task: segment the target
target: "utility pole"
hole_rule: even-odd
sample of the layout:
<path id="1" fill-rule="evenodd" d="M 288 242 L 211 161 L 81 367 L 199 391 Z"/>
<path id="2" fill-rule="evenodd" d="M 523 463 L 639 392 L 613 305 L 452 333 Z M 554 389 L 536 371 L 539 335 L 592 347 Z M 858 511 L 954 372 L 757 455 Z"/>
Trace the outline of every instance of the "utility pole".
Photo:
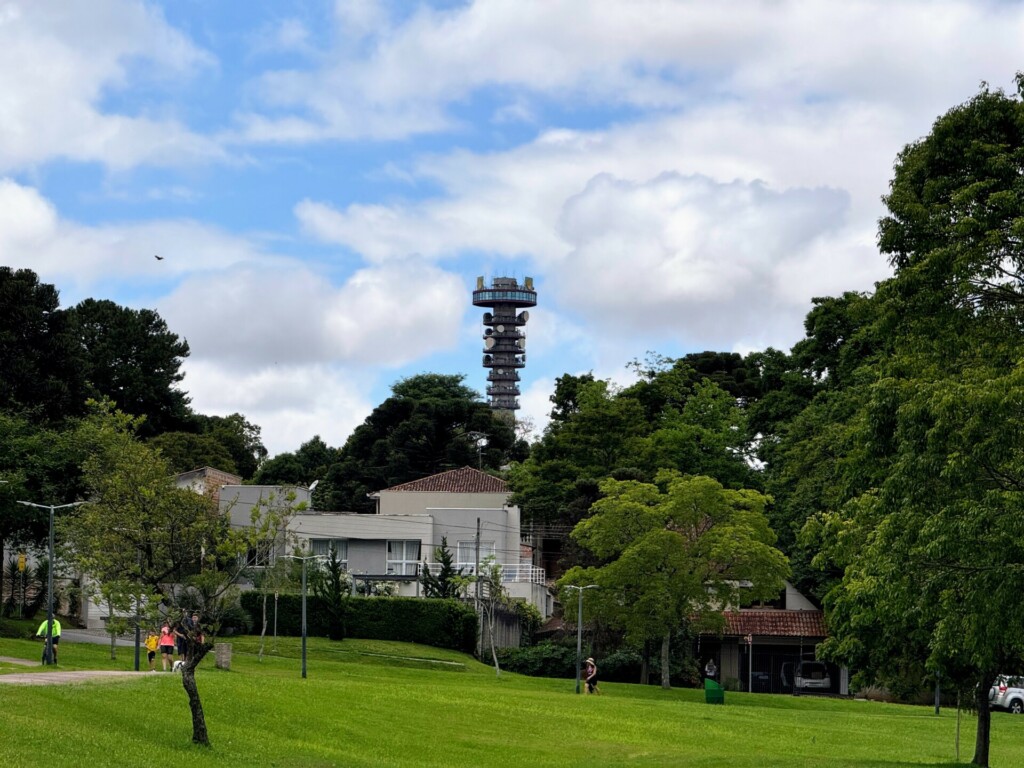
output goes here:
<path id="1" fill-rule="evenodd" d="M 82 501 L 59 505 L 46 505 L 23 501 L 16 502 L 22 505 L 49 510 L 48 573 L 47 618 L 47 627 L 46 642 L 43 657 L 43 665 L 54 664 L 53 645 L 54 595 L 53 591 L 54 557 L 54 522 L 55 510 L 79 506 L 87 502 Z"/>
<path id="2" fill-rule="evenodd" d="M 287 558 L 302 561 L 301 592 L 301 675 L 304 680 L 307 676 L 307 611 L 306 607 L 307 585 L 307 561 L 317 559 L 324 559 L 324 555 L 311 555 L 305 556 L 285 555 Z"/>
<path id="3" fill-rule="evenodd" d="M 483 619 L 481 607 L 480 559 L 480 548 L 481 520 L 478 516 L 476 523 L 475 548 L 475 566 L 474 570 L 475 582 L 475 597 L 476 609 L 478 617 L 478 640 L 477 655 L 482 658 L 483 630 Z"/>
<path id="4" fill-rule="evenodd" d="M 575 690 L 577 695 L 581 693 L 581 675 L 582 653 L 582 622 L 583 592 L 587 589 L 597 588 L 600 586 L 592 584 L 583 586 L 567 585 L 566 589 L 574 589 L 578 591 L 578 610 L 577 633 L 577 650 Z"/>

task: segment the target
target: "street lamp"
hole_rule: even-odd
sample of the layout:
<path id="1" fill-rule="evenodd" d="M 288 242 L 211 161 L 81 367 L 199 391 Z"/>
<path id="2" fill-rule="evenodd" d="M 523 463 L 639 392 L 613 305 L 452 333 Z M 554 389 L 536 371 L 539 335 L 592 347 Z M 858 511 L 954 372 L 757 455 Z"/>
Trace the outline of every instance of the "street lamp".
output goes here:
<path id="1" fill-rule="evenodd" d="M 306 556 L 284 555 L 285 558 L 302 561 L 301 614 L 301 639 L 302 655 L 301 674 L 304 680 L 307 676 L 307 613 L 306 609 L 307 561 L 315 559 L 325 559 L 324 555 L 310 555 Z"/>
<path id="2" fill-rule="evenodd" d="M 54 522 L 55 510 L 79 506 L 87 502 L 82 501 L 59 505 L 46 505 L 23 501 L 16 502 L 22 505 L 49 510 L 49 530 L 48 555 L 49 559 L 48 576 L 47 635 L 43 658 L 44 665 L 54 664 L 53 653 L 53 600 L 54 596 L 53 589 L 54 559 Z"/>
<path id="3" fill-rule="evenodd" d="M 582 617 L 583 593 L 585 589 L 599 588 L 599 585 L 592 584 L 583 586 L 570 585 L 566 585 L 566 589 L 574 589 L 578 591 L 577 651 L 576 677 L 575 686 L 576 694 L 580 694 L 581 690 L 582 632 Z"/>

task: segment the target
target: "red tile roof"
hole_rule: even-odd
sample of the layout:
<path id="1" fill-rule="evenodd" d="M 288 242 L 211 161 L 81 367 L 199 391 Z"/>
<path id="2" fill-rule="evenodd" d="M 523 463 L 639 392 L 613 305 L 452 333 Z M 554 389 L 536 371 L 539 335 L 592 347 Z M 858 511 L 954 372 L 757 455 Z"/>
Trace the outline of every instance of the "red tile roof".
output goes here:
<path id="1" fill-rule="evenodd" d="M 743 610 L 736 612 L 728 612 L 724 613 L 726 624 L 722 634 L 729 636 L 743 636 L 750 634 L 757 636 L 825 638 L 827 634 L 822 611 L 810 610 L 793 611 L 789 610 Z"/>
<path id="2" fill-rule="evenodd" d="M 466 466 L 459 469 L 452 470 L 390 487 L 384 490 L 391 492 L 438 492 L 461 493 L 508 493 L 507 483 L 503 480 L 471 467 Z"/>

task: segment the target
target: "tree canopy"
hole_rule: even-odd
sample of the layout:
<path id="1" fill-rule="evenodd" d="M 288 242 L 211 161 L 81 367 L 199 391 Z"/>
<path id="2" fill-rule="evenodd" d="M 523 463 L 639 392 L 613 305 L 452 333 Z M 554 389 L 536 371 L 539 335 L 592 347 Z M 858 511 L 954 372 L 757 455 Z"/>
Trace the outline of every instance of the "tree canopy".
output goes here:
<path id="1" fill-rule="evenodd" d="M 988 766 L 990 724 L 987 693 L 997 673 L 1015 670 L 1024 656 L 1020 594 L 1024 586 L 1024 501 L 1024 456 L 1020 397 L 1024 356 L 1024 106 L 1020 98 L 987 89 L 938 119 L 927 137 L 908 146 L 899 156 L 879 237 L 880 248 L 889 255 L 896 274 L 876 290 L 878 338 L 886 337 L 889 349 L 862 377 L 863 396 L 849 424 L 854 433 L 852 444 L 875 468 L 875 482 L 856 493 L 857 484 L 807 528 L 823 545 L 822 556 L 843 568 L 843 579 L 825 597 L 833 636 L 825 646 L 834 657 L 851 663 L 866 676 L 894 678 L 910 669 L 935 671 L 974 698 L 979 714 L 974 764 Z"/>
<path id="2" fill-rule="evenodd" d="M 625 630 L 628 639 L 638 642 L 662 639 L 662 686 L 669 687 L 669 643 L 673 634 L 692 624 L 696 628 L 720 627 L 722 608 L 779 596 L 789 571 L 785 556 L 774 547 L 775 539 L 763 511 L 768 500 L 753 489 L 729 490 L 713 479 L 665 470 L 658 473 L 655 483 L 607 480 L 601 484 L 602 497 L 593 504 L 591 515 L 577 524 L 571 536 L 600 559 L 603 565 L 571 568 L 559 582 L 560 586 L 595 584 L 600 588 L 589 599 L 592 613 Z"/>
<path id="3" fill-rule="evenodd" d="M 422 374 L 398 381 L 392 388 L 392 394 L 357 427 L 341 449 L 339 458 L 328 470 L 321 503 L 326 510 L 370 512 L 374 506 L 367 494 L 401 483 L 467 465 L 495 471 L 508 461 L 517 445 L 513 428 L 495 415 L 473 390 L 463 385 L 463 375 Z"/>

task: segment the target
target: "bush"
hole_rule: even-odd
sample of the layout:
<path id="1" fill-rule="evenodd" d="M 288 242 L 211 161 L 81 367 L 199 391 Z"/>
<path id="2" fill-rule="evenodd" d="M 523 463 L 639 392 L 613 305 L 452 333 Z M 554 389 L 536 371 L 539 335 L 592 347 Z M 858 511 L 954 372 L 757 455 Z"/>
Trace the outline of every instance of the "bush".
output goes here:
<path id="1" fill-rule="evenodd" d="M 477 617 L 471 607 L 454 600 L 389 597 L 374 598 L 357 598 L 346 600 L 345 611 L 345 633 L 347 637 L 413 642 L 472 653 L 475 647 L 477 631 Z M 277 607 L 278 634 L 296 636 L 301 635 L 301 597 L 297 595 L 280 595 Z M 330 613 L 320 599 L 307 596 L 307 635 L 325 637 L 329 635 Z M 262 595 L 255 590 L 242 594 L 241 603 L 250 616 L 254 627 L 262 626 Z M 273 610 L 273 597 L 268 602 L 268 612 Z"/>
<path id="2" fill-rule="evenodd" d="M 634 647 L 624 646 L 598 659 L 599 679 L 607 681 L 635 683 L 639 683 L 643 659 L 641 652 Z"/>
<path id="3" fill-rule="evenodd" d="M 501 666 L 509 671 L 531 676 L 561 678 L 574 677 L 576 673 L 576 655 L 575 646 L 571 647 L 549 642 L 543 642 L 535 646 L 498 649 L 497 654 Z"/>

